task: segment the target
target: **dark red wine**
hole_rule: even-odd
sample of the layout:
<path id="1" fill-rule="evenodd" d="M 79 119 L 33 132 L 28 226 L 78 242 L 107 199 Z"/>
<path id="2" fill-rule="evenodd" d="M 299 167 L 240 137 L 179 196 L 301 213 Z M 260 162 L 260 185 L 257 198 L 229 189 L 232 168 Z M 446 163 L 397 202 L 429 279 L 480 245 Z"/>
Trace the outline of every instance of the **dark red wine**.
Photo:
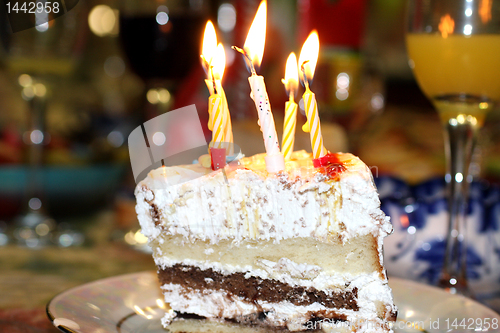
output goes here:
<path id="1" fill-rule="evenodd" d="M 133 71 L 142 78 L 146 80 L 153 79 L 182 79 L 188 74 L 194 64 L 199 62 L 200 47 L 202 40 L 204 21 L 202 16 L 186 15 L 180 16 L 170 15 L 168 22 L 164 25 L 158 24 L 155 16 L 125 16 L 120 18 L 120 38 L 126 55 Z"/>

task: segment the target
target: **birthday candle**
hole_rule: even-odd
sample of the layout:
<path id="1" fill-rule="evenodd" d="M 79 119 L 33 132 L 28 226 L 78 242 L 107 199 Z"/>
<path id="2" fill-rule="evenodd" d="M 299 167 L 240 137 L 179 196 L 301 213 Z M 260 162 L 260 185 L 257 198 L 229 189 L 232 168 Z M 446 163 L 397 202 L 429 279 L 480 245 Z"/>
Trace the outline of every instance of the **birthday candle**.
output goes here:
<path id="1" fill-rule="evenodd" d="M 304 107 L 307 118 L 307 122 L 303 129 L 305 131 L 310 133 L 310 137 L 313 153 L 313 157 L 316 159 L 322 157 L 328 153 L 323 144 L 323 140 L 320 123 L 317 104 L 315 94 L 310 90 L 309 85 L 313 78 L 319 52 L 319 39 L 316 31 L 313 31 L 306 40 L 301 50 L 299 61 L 300 70 L 302 74 L 300 77 L 305 87 L 305 92 L 303 95 Z"/>
<path id="2" fill-rule="evenodd" d="M 285 78 L 282 80 L 289 95 L 289 101 L 286 102 L 285 107 L 285 113 L 283 129 L 282 149 L 285 160 L 290 160 L 294 145 L 297 113 L 297 105 L 294 101 L 294 97 L 297 90 L 298 80 L 297 63 L 296 54 L 292 52 L 289 56 L 286 63 Z"/>
<path id="3" fill-rule="evenodd" d="M 206 25 L 202 48 L 202 53 L 201 57 L 203 66 L 206 71 L 208 79 L 205 81 L 210 93 L 208 104 L 209 118 L 208 127 L 212 132 L 212 140 L 210 144 L 210 154 L 212 169 L 215 170 L 224 167 L 226 151 L 224 144 L 229 113 L 225 99 L 225 95 L 222 88 L 221 81 L 225 66 L 225 55 L 222 45 L 217 46 L 215 30 L 210 20 Z M 220 46 L 222 49 L 222 55 L 218 51 Z"/>
<path id="4" fill-rule="evenodd" d="M 212 147 L 218 148 L 222 148 L 222 144 L 224 141 L 224 127 L 223 112 L 224 114 L 222 99 L 219 94 L 214 94 L 209 97 L 209 116 L 212 121 L 211 128 L 212 126 L 212 141 L 210 145 Z"/>
<path id="5" fill-rule="evenodd" d="M 297 104 L 292 100 L 286 102 L 285 107 L 285 118 L 284 122 L 283 143 L 283 153 L 285 160 L 291 160 L 291 155 L 293 151 L 296 126 L 297 108 Z"/>
<path id="6" fill-rule="evenodd" d="M 264 143 L 267 155 L 272 156 L 280 153 L 279 143 L 274 120 L 263 76 L 257 75 L 251 75 L 249 78 L 249 82 L 251 89 L 251 97 L 254 101 L 258 114 L 260 126 L 263 135 Z"/>
<path id="7" fill-rule="evenodd" d="M 233 143 L 233 139 L 232 126 L 226 95 L 222 86 L 221 81 L 225 66 L 225 53 L 223 45 L 220 42 L 217 47 L 216 55 L 214 61 L 214 68 L 218 69 L 214 73 L 214 82 L 215 88 L 220 95 L 222 99 L 223 114 L 224 120 L 224 138 L 226 142 Z M 229 150 L 228 154 L 231 155 L 232 153 L 232 145 L 229 145 Z"/>
<path id="8" fill-rule="evenodd" d="M 307 86 L 305 94 L 303 94 L 304 106 L 308 120 L 308 125 L 307 129 L 310 134 L 311 143 L 313 152 L 313 157 L 318 158 L 322 157 L 327 154 L 327 151 L 323 144 L 323 140 L 318 112 L 317 104 L 315 94 Z"/>
<path id="9" fill-rule="evenodd" d="M 275 124 L 263 76 L 257 75 L 254 67 L 259 65 L 262 59 L 265 42 L 266 22 L 266 14 L 267 10 L 265 1 L 262 1 L 257 11 L 256 15 L 248 33 L 243 49 L 236 47 L 232 47 L 245 56 L 245 61 L 251 73 L 249 80 L 251 91 L 251 97 L 254 101 L 258 114 L 260 127 L 263 134 L 264 143 L 266 151 L 266 156 L 265 158 L 267 171 L 274 173 L 285 169 L 283 154 L 280 152 L 278 137 L 276 131 Z"/>

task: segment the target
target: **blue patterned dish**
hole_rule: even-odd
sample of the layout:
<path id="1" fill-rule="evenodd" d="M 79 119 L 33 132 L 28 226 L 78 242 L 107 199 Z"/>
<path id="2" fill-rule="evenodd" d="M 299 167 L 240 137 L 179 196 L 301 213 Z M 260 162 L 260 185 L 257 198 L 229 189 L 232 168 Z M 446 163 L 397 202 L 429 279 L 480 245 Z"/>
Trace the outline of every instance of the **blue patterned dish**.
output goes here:
<path id="1" fill-rule="evenodd" d="M 379 190 L 382 210 L 390 216 L 394 229 L 394 233 L 385 239 L 384 245 L 385 263 L 389 276 L 394 276 L 431 284 L 435 284 L 441 271 L 445 249 L 447 226 L 447 203 L 445 197 L 445 182 L 443 178 L 433 179 L 417 185 L 411 186 L 398 179 L 387 177 L 379 177 L 375 181 Z M 473 291 L 479 300 L 486 302 L 500 296 L 500 187 L 483 182 L 473 182 L 471 186 L 470 202 L 467 214 L 467 273 Z"/>

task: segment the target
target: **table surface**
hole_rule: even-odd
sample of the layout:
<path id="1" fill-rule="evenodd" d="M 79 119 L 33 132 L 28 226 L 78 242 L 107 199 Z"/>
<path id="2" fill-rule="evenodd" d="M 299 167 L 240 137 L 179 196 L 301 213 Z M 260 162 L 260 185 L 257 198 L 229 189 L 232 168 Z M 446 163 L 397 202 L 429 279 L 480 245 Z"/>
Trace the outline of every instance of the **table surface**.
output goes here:
<path id="1" fill-rule="evenodd" d="M 88 219 L 94 225 L 92 233 L 86 233 L 86 241 L 83 246 L 63 248 L 54 246 L 37 249 L 32 249 L 18 246 L 14 244 L 0 247 L 0 326 L 0 332 L 18 333 L 16 332 L 53 333 L 60 332 L 50 322 L 45 311 L 46 304 L 57 294 L 68 289 L 88 282 L 107 277 L 148 270 L 155 270 L 154 262 L 150 254 L 139 252 L 120 240 L 110 240 L 110 230 L 113 217 L 108 212 Z"/>

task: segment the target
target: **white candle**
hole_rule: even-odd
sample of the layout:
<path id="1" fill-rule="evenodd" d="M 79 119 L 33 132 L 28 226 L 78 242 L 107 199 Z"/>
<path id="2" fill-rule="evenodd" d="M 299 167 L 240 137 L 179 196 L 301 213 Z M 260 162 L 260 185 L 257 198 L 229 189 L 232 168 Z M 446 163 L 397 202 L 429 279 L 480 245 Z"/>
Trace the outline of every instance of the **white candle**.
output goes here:
<path id="1" fill-rule="evenodd" d="M 257 75 L 250 75 L 249 80 L 251 91 L 251 97 L 254 101 L 258 114 L 260 126 L 263 136 L 265 148 L 268 155 L 275 155 L 280 153 L 279 143 L 274 120 L 265 85 L 263 76 Z"/>
<path id="2" fill-rule="evenodd" d="M 266 156 L 265 158 L 267 171 L 274 173 L 285 169 L 283 154 L 281 154 L 273 116 L 263 77 L 256 74 L 254 64 L 259 66 L 262 59 L 265 41 L 266 23 L 266 11 L 267 13 L 266 1 L 262 1 L 258 9 L 253 22 L 249 30 L 243 49 L 232 47 L 244 55 L 247 65 L 251 70 L 251 75 L 249 78 L 249 82 L 251 90 L 251 97 L 254 101 L 258 114 L 260 127 L 263 134 L 264 143 L 266 151 Z"/>

